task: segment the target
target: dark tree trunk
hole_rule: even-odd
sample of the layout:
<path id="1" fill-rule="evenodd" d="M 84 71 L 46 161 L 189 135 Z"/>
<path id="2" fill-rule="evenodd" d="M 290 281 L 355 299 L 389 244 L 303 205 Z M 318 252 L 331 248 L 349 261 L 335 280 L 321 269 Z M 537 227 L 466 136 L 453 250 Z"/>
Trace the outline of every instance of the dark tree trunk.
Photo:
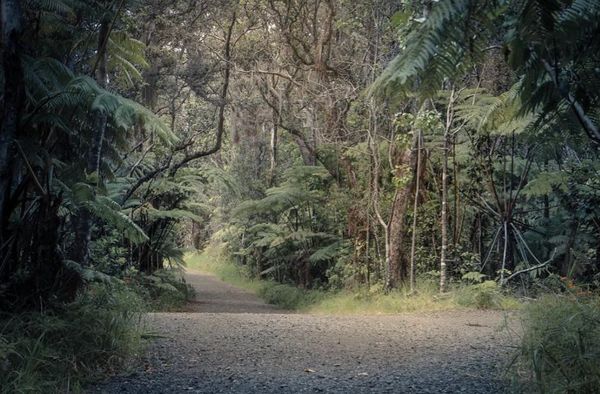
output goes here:
<path id="1" fill-rule="evenodd" d="M 315 166 L 317 162 L 316 152 L 315 151 L 304 138 L 293 134 L 294 139 L 298 146 L 300 151 L 301 156 L 305 165 L 310 166 Z"/>
<path id="2" fill-rule="evenodd" d="M 4 78 L 4 90 L 0 139 L 0 240 L 4 239 L 2 234 L 7 227 L 10 212 L 6 212 L 11 190 L 11 181 L 13 173 L 14 155 L 13 141 L 18 134 L 19 119 L 24 100 L 23 70 L 19 53 L 19 39 L 22 32 L 22 14 L 19 0 L 2 0 L 0 4 L 2 31 L 2 55 Z"/>
<path id="3" fill-rule="evenodd" d="M 404 151 L 397 162 L 397 168 L 401 168 L 407 166 L 402 172 L 406 172 L 412 175 L 410 180 L 407 185 L 397 191 L 393 202 L 392 211 L 392 217 L 390 221 L 390 251 L 388 288 L 394 288 L 408 279 L 410 258 L 410 249 L 405 247 L 405 241 L 407 238 L 407 227 L 405 223 L 405 218 L 412 198 L 414 197 L 417 177 L 422 177 L 425 166 L 421 165 L 421 174 L 417 174 L 417 153 L 418 141 L 415 134 L 411 146 Z M 405 176 L 405 174 L 395 174 L 399 177 Z M 423 154 L 421 160 L 425 159 Z"/>
<path id="4" fill-rule="evenodd" d="M 89 265 L 89 257 L 90 253 L 89 248 L 92 233 L 93 217 L 90 211 L 85 207 L 81 207 L 78 211 L 77 215 L 74 219 L 74 225 L 75 237 L 70 255 L 70 259 L 79 263 L 84 266 Z M 88 176 L 94 174 L 94 183 L 93 187 L 95 187 L 101 182 L 101 172 L 102 150 L 107 124 L 107 115 L 105 111 L 97 110 L 93 113 L 94 119 L 94 125 L 92 141 L 87 155 L 86 172 Z M 106 48 L 108 39 L 110 32 L 110 20 L 104 18 L 101 25 L 98 40 L 98 55 L 97 68 L 95 71 L 96 82 L 102 87 L 106 87 L 107 79 L 107 55 Z"/>

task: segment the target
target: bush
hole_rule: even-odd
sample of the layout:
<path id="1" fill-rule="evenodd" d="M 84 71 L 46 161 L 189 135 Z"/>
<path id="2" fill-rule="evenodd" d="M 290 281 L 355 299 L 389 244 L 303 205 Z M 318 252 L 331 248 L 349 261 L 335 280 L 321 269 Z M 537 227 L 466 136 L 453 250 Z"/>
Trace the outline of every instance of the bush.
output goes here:
<path id="1" fill-rule="evenodd" d="M 147 301 L 149 309 L 155 311 L 167 311 L 176 310 L 180 308 L 189 300 L 194 298 L 195 292 L 192 286 L 186 283 L 179 270 L 171 269 L 155 271 L 152 275 L 140 274 L 127 278 L 126 281 L 135 289 L 137 293 Z"/>
<path id="2" fill-rule="evenodd" d="M 457 304 L 467 307 L 473 307 L 479 309 L 502 309 L 502 304 L 504 298 L 495 281 L 485 281 L 482 283 L 466 286 L 457 290 L 456 295 Z"/>
<path id="3" fill-rule="evenodd" d="M 79 391 L 83 382 L 92 379 L 100 373 L 110 371 L 122 365 L 123 361 L 136 351 L 140 344 L 139 325 L 143 308 L 143 303 L 139 296 L 121 284 L 93 284 L 72 303 L 60 306 L 51 311 L 43 312 L 30 312 L 13 315 L 0 316 L 0 393 L 27 392 L 68 392 Z"/>
<path id="4" fill-rule="evenodd" d="M 600 300 L 596 297 L 578 297 L 572 296 L 545 296 L 524 308 L 523 315 L 524 332 L 520 348 L 512 367 L 517 382 L 525 385 L 526 391 L 537 391 L 545 393 L 597 393 L 600 386 Z"/>

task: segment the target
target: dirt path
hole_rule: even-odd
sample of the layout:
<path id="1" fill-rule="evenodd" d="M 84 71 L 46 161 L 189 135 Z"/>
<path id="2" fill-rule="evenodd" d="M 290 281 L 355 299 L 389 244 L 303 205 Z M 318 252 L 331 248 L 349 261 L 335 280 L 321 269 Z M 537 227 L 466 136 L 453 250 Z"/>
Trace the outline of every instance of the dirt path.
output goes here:
<path id="1" fill-rule="evenodd" d="M 187 282 L 195 288 L 197 293 L 194 301 L 188 305 L 187 311 L 194 313 L 254 313 L 258 314 L 267 313 L 283 313 L 272 305 L 265 304 L 261 299 L 256 296 L 220 280 L 216 277 L 210 274 L 204 273 L 191 269 L 187 269 L 185 278 Z"/>
<path id="2" fill-rule="evenodd" d="M 506 391 L 506 385 L 497 378 L 508 351 L 509 338 L 498 330 L 505 318 L 500 312 L 460 311 L 438 313 L 373 316 L 339 316 L 287 314 L 263 303 L 254 296 L 220 281 L 212 276 L 190 271 L 187 278 L 198 290 L 198 298 L 187 313 L 158 313 L 147 316 L 151 328 L 165 336 L 153 342 L 141 365 L 133 375 L 117 378 L 89 392 L 118 393 L 287 393 L 310 392 L 361 393 L 381 392 L 398 393 L 497 393 Z"/>

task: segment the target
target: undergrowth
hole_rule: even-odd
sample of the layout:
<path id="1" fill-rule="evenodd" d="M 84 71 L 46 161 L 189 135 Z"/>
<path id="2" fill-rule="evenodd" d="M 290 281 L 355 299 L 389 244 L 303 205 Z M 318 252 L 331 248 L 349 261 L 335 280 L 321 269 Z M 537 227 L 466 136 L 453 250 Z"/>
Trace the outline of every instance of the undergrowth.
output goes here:
<path id="1" fill-rule="evenodd" d="M 176 311 L 181 309 L 187 301 L 194 298 L 195 293 L 193 287 L 186 283 L 181 271 L 176 269 L 164 269 L 156 271 L 150 275 L 146 274 L 137 273 L 124 278 L 124 281 L 132 288 L 146 301 L 148 311 Z"/>
<path id="2" fill-rule="evenodd" d="M 194 294 L 192 287 L 185 283 L 179 270 L 162 270 L 149 275 L 137 273 L 126 277 L 122 280 L 114 279 L 101 283 L 91 283 L 73 303 L 54 306 L 42 312 L 26 312 L 0 315 L 0 393 L 33 393 L 80 392 L 85 384 L 121 370 L 127 360 L 132 358 L 142 347 L 142 313 L 148 311 L 168 311 L 180 309 Z"/>
<path id="3" fill-rule="evenodd" d="M 109 373 L 122 365 L 124 361 L 140 349 L 140 325 L 141 313 L 144 309 L 144 303 L 138 294 L 122 284 L 116 282 L 109 284 L 92 284 L 72 303 L 55 307 L 50 311 L 0 315 L 0 393 L 79 392 L 84 383 L 102 374 Z"/>
<path id="4" fill-rule="evenodd" d="M 512 365 L 511 371 L 519 390 L 525 392 L 556 393 L 597 393 L 600 387 L 600 298 L 592 295 L 579 296 L 568 292 L 558 295 L 546 295 L 524 307 L 522 315 L 523 334 L 519 348 Z"/>
<path id="5" fill-rule="evenodd" d="M 209 245 L 201 254 L 190 254 L 186 256 L 187 266 L 212 273 L 227 282 L 255 293 L 269 303 L 287 309 L 315 313 L 325 313 L 348 314 L 356 313 L 367 314 L 381 314 L 420 311 L 434 311 L 467 308 L 490 309 L 517 309 L 520 304 L 515 298 L 505 295 L 492 281 L 479 284 L 458 286 L 453 291 L 440 295 L 435 281 L 423 279 L 419 281 L 415 292 L 411 294 L 407 289 L 399 289 L 385 294 L 382 286 L 378 285 L 351 291 L 330 291 L 301 289 L 291 285 L 251 278 L 245 267 L 234 264 L 221 245 Z"/>

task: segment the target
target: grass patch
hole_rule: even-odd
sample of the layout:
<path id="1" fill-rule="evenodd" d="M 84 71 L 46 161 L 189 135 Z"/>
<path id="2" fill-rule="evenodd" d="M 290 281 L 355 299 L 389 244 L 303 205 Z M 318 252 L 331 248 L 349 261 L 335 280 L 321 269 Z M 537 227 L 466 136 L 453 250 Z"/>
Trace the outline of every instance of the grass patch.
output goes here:
<path id="1" fill-rule="evenodd" d="M 287 309 L 313 313 L 342 314 L 388 314 L 421 311 L 435 311 L 461 309 L 517 309 L 520 305 L 518 300 L 502 293 L 492 281 L 476 285 L 459 287 L 443 295 L 439 294 L 437 283 L 430 280 L 423 280 L 418 283 L 416 293 L 412 294 L 406 289 L 401 289 L 385 294 L 381 286 L 373 286 L 369 289 L 364 288 L 353 292 L 347 291 L 334 291 L 305 290 L 290 285 L 250 278 L 249 272 L 244 267 L 234 264 L 221 245 L 210 245 L 202 253 L 190 254 L 185 258 L 189 267 L 214 274 L 224 281 L 257 294 L 268 303 Z"/>
<path id="2" fill-rule="evenodd" d="M 525 306 L 522 313 L 523 333 L 519 350 L 512 365 L 513 377 L 521 392 L 562 393 L 596 393 L 600 387 L 600 298 L 596 296 L 578 297 L 574 295 L 545 295 L 538 300 Z"/>
<path id="3" fill-rule="evenodd" d="M 144 305 L 143 301 L 134 291 L 119 283 L 112 284 L 92 284 L 73 303 L 57 307 L 48 312 L 31 312 L 0 316 L 0 393 L 69 392 L 80 392 L 83 384 L 93 379 L 122 367 L 124 361 L 140 349 L 140 320 Z"/>
<path id="4" fill-rule="evenodd" d="M 85 384 L 122 370 L 126 362 L 141 350 L 143 337 L 141 321 L 143 312 L 179 310 L 194 295 L 193 288 L 184 282 L 180 271 L 171 269 L 158 271 L 150 275 L 137 273 L 119 280 L 114 278 L 105 282 L 89 284 L 73 303 L 56 305 L 46 311 L 0 314 L 0 393 L 34 393 L 81 392 Z"/>

